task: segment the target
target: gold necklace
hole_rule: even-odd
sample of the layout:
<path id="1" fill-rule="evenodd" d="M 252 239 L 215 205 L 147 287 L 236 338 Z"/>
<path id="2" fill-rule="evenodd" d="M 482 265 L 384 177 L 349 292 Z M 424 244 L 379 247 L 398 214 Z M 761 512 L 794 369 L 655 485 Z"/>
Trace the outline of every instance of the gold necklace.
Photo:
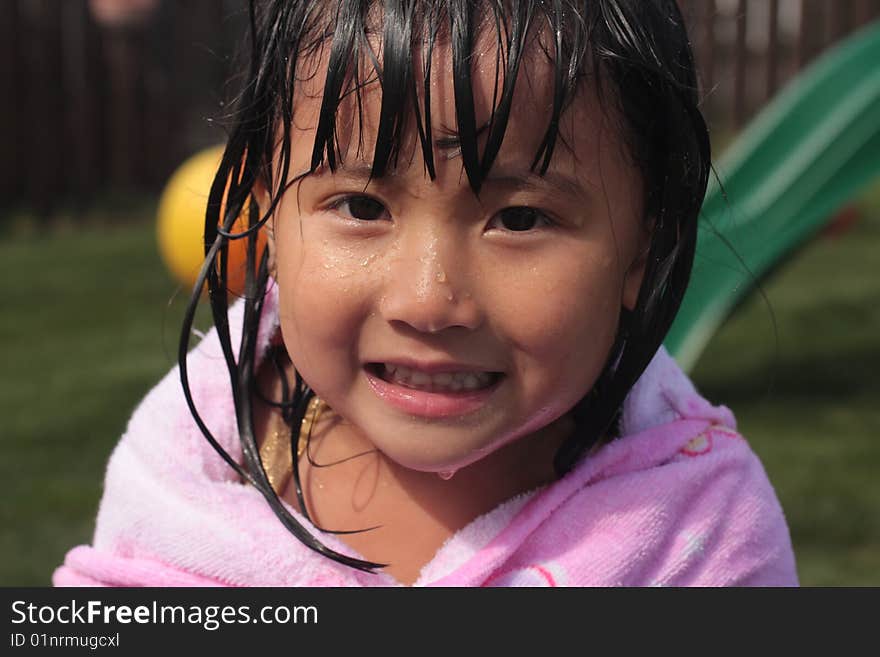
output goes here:
<path id="1" fill-rule="evenodd" d="M 290 458 L 290 448 L 291 432 L 279 414 L 274 422 L 275 427 L 271 434 L 265 439 L 259 449 L 260 458 L 267 475 L 269 482 L 276 494 L 281 495 L 287 486 L 292 474 L 292 464 Z M 297 459 L 301 459 L 306 450 L 310 433 L 327 405 L 315 395 L 310 401 L 301 423 L 297 447 Z"/>

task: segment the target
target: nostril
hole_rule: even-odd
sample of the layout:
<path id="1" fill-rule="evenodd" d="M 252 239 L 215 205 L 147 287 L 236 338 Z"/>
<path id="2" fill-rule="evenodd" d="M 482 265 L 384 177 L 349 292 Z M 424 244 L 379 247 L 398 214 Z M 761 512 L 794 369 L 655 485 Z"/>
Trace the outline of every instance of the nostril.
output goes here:
<path id="1" fill-rule="evenodd" d="M 456 286 L 457 277 L 450 275 L 446 268 L 440 269 L 436 266 L 425 271 L 425 276 L 413 279 L 400 275 L 389 278 L 380 296 L 377 309 L 382 317 L 389 322 L 400 322 L 408 325 L 423 333 L 435 334 L 451 327 L 477 328 L 482 320 L 481 308 L 476 302 L 471 291 Z"/>

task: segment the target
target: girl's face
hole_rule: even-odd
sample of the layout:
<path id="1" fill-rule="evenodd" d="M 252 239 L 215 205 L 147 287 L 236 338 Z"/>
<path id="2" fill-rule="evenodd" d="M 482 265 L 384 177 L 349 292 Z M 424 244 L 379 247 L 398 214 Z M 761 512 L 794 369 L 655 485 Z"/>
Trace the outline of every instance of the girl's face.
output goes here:
<path id="1" fill-rule="evenodd" d="M 469 187 L 456 146 L 456 124 L 451 76 L 435 75 L 432 87 L 436 180 L 429 180 L 413 135 L 396 168 L 380 179 L 369 180 L 370 160 L 356 156 L 359 140 L 368 159 L 372 156 L 381 100 L 378 84 L 363 91 L 363 132 L 359 135 L 357 119 L 337 127 L 345 159 L 334 174 L 323 168 L 289 189 L 276 210 L 271 243 L 280 293 L 280 318 L 284 341 L 293 363 L 317 394 L 392 460 L 411 469 L 438 472 L 459 469 L 559 418 L 589 391 L 605 363 L 616 332 L 621 306 L 634 307 L 649 238 L 643 213 L 641 178 L 629 161 L 614 122 L 604 115 L 595 94 L 584 90 L 563 116 L 560 139 L 547 174 L 541 178 L 529 170 L 549 118 L 551 69 L 540 56 L 524 59 L 506 138 L 478 199 Z M 308 170 L 321 100 L 320 73 L 298 91 L 295 103 L 291 175 Z M 496 53 L 490 48 L 475 61 L 474 92 L 478 126 L 488 123 L 493 93 Z M 438 49 L 434 72 L 447 60 Z"/>

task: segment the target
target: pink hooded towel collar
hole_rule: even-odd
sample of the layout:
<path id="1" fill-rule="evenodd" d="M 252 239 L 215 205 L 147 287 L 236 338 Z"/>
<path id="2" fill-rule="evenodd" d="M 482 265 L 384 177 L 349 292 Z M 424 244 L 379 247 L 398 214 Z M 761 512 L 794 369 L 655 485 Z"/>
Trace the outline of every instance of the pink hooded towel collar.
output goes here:
<path id="1" fill-rule="evenodd" d="M 628 397 L 623 408 L 622 437 L 602 448 L 553 485 L 511 499 L 454 534 L 423 569 L 416 586 L 778 585 L 797 585 L 791 542 L 780 505 L 757 457 L 738 433 L 732 413 L 701 398 L 670 356 L 661 348 Z M 176 367 L 151 391 L 136 410 L 109 463 L 92 546 L 74 547 L 52 577 L 55 585 L 156 586 L 397 586 L 389 575 L 361 573 L 331 561 L 304 547 L 282 527 L 257 490 L 242 484 L 201 435 L 184 403 Z M 215 331 L 210 332 L 188 356 L 195 399 L 215 436 L 234 458 L 241 459 L 228 380 Z M 257 348 L 263 354 L 277 328 L 277 293 L 273 285 L 265 303 Z M 349 554 L 355 553 L 332 535 L 318 535 L 327 546 Z M 230 310 L 230 327 L 239 327 L 244 305 L 239 303 Z"/>

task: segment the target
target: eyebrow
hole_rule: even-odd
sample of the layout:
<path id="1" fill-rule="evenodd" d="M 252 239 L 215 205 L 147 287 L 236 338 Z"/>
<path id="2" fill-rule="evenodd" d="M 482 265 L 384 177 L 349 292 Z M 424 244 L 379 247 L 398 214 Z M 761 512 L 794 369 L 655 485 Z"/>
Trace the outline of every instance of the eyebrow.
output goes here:
<path id="1" fill-rule="evenodd" d="M 437 149 L 441 151 L 456 151 L 458 152 L 447 153 L 447 159 L 453 159 L 460 155 L 461 141 L 460 135 L 456 131 L 439 125 L 439 130 L 448 135 L 434 140 L 434 144 Z M 479 138 L 489 129 L 489 122 L 486 122 L 476 129 L 475 137 Z"/>
<path id="2" fill-rule="evenodd" d="M 516 172 L 493 168 L 484 181 L 484 188 L 493 187 L 510 190 L 520 190 L 530 192 L 555 193 L 571 197 L 581 198 L 590 196 L 588 185 L 571 176 L 562 173 L 549 171 L 542 175 L 532 171 Z M 383 179 L 375 179 L 371 178 L 372 170 L 371 164 L 361 161 L 349 163 L 343 163 L 337 167 L 336 175 L 340 175 L 352 182 L 362 183 L 365 187 L 372 182 L 377 183 L 388 182 L 389 175 Z M 322 168 L 316 171 L 316 175 L 330 174 L 329 169 Z"/>
<path id="3" fill-rule="evenodd" d="M 537 192 L 545 192 L 549 190 L 563 195 L 581 197 L 590 193 L 584 184 L 573 177 L 559 172 L 547 172 L 542 175 L 530 170 L 524 173 L 516 173 L 493 169 L 484 181 L 484 185 L 496 185 L 500 187 Z"/>
<path id="4" fill-rule="evenodd" d="M 482 184 L 494 184 L 499 186 L 530 191 L 546 191 L 548 187 L 557 192 L 565 195 L 578 196 L 588 193 L 585 187 L 573 177 L 563 174 L 550 172 L 540 175 L 532 171 L 522 174 L 500 171 L 493 168 Z M 447 155 L 448 160 L 460 156 L 461 138 L 454 130 L 440 126 L 440 129 L 449 135 L 435 140 L 435 146 L 440 150 L 459 150 Z M 476 134 L 478 138 L 489 129 L 489 121 L 478 127 Z"/>

